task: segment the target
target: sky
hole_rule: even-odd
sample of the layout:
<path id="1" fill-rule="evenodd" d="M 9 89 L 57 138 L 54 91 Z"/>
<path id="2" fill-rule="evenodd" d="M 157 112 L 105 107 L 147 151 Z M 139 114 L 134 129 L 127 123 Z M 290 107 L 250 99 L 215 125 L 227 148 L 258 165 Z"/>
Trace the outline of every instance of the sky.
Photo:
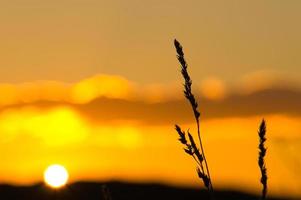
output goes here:
<path id="1" fill-rule="evenodd" d="M 197 1 L 193 0 L 185 1 L 173 0 L 161 1 L 157 0 L 149 1 L 128 1 L 62 0 L 46 1 L 30 0 L 25 2 L 20 0 L 7 1 L 3 0 L 1 4 L 1 61 L 0 78 L 1 82 L 20 82 L 38 80 L 55 80 L 71 82 L 75 82 L 98 73 L 120 75 L 139 83 L 165 83 L 178 80 L 178 75 L 176 70 L 172 42 L 173 38 L 178 38 L 185 45 L 194 76 L 199 80 L 213 76 L 228 82 L 241 79 L 254 73 L 270 73 L 300 80 L 298 73 L 301 60 L 298 54 L 301 45 L 299 20 L 301 16 L 299 10 L 301 2 L 297 1 L 284 2 L 280 0 L 264 1 Z"/>
<path id="2" fill-rule="evenodd" d="M 186 130 L 196 131 L 191 109 L 182 94 L 182 79 L 173 44 L 174 37 L 178 39 L 183 46 L 193 82 L 193 90 L 199 102 L 201 114 L 201 130 L 214 184 L 219 188 L 233 188 L 245 191 L 260 192 L 259 171 L 257 164 L 258 128 L 263 116 L 267 121 L 267 164 L 269 180 L 269 194 L 301 196 L 300 167 L 301 115 L 300 101 L 301 97 L 301 59 L 298 53 L 301 49 L 301 29 L 299 25 L 301 2 L 297 1 L 203 1 L 187 0 L 119 1 L 69 0 L 37 1 L 5 0 L 0 2 L 0 44 L 0 153 L 2 159 L 0 165 L 0 183 L 29 184 L 41 181 L 44 169 L 50 164 L 60 163 L 68 169 L 71 181 L 90 180 L 114 180 L 154 182 L 185 186 L 203 187 L 196 175 L 194 162 L 185 155 L 174 130 L 174 124 L 178 123 Z"/>

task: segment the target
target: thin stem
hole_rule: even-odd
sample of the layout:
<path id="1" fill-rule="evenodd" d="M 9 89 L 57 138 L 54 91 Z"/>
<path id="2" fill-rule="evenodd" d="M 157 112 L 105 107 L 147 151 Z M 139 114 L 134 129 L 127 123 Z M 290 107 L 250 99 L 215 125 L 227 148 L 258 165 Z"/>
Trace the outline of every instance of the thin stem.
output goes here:
<path id="1" fill-rule="evenodd" d="M 204 149 L 203 147 L 201 138 L 200 133 L 200 125 L 199 120 L 200 119 L 196 118 L 197 127 L 197 131 L 198 137 L 200 144 L 200 146 L 204 160 L 207 174 L 209 178 L 210 186 L 209 190 L 210 190 L 211 195 L 213 196 L 213 187 L 210 174 L 208 165 L 205 155 Z"/>

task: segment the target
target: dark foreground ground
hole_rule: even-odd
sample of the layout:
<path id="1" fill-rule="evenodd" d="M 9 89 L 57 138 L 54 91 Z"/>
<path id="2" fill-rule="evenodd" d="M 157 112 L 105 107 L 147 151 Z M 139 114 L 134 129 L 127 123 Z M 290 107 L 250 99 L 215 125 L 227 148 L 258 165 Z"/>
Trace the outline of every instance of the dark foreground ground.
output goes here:
<path id="1" fill-rule="evenodd" d="M 194 199 L 198 200 L 203 199 L 209 199 L 207 191 L 194 189 L 181 188 L 177 188 L 154 184 L 133 184 L 112 182 L 105 184 L 100 183 L 82 182 L 80 183 L 76 183 L 69 185 L 63 189 L 55 190 L 50 189 L 43 184 L 27 187 L 20 187 L 4 185 L 0 185 L 0 200 L 111 200 L 156 200 L 160 199 L 167 200 L 190 200 Z M 240 200 L 247 200 L 260 199 L 253 195 L 234 191 L 215 191 L 215 199 Z M 111 196 L 109 197 L 104 194 L 108 190 Z M 287 198 L 270 198 L 273 199 L 289 199 Z"/>

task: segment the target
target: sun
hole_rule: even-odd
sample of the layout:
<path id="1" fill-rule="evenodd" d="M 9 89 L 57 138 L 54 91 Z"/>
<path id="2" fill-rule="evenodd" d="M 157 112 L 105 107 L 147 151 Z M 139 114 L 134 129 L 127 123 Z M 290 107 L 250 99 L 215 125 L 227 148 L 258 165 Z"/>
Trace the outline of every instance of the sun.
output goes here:
<path id="1" fill-rule="evenodd" d="M 58 164 L 53 164 L 55 165 L 51 165 L 45 170 L 44 175 L 44 179 L 45 183 L 51 187 L 55 188 L 59 188 L 63 186 L 67 183 L 69 175 L 68 174 L 67 170 L 63 166 Z"/>

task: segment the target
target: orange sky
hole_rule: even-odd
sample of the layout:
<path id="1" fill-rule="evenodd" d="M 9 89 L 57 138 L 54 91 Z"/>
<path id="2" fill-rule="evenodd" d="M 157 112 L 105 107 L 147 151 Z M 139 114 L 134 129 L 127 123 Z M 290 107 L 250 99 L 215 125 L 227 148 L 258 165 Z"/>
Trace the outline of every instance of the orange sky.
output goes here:
<path id="1" fill-rule="evenodd" d="M 301 1 L 265 0 L 244 1 L 234 0 L 229 1 L 177 0 L 130 1 L 116 0 L 112 1 L 94 0 L 55 0 L 51 1 L 29 0 L 15 0 L 11 1 L 3 0 L 0 7 L 0 21 L 1 25 L 0 42 L 2 46 L 0 50 L 0 82 L 22 82 L 38 80 L 53 80 L 69 82 L 76 82 L 87 77 L 100 73 L 120 75 L 139 83 L 166 83 L 178 80 L 178 73 L 174 68 L 177 63 L 171 43 L 175 37 L 182 41 L 189 59 L 194 76 L 201 80 L 210 77 L 216 77 L 230 84 L 257 72 L 280 75 L 300 81 L 300 69 L 301 59 L 298 53 L 301 49 L 301 29 L 299 25 Z"/>
<path id="2" fill-rule="evenodd" d="M 194 163 L 184 153 L 173 128 L 174 123 L 182 124 L 184 128 L 195 132 L 195 127 L 188 103 L 183 99 L 181 90 L 176 84 L 158 85 L 141 85 L 122 77 L 102 74 L 87 78 L 77 83 L 71 84 L 60 82 L 43 81 L 19 84 L 0 84 L 1 95 L 0 122 L 2 160 L 0 178 L 1 182 L 19 184 L 30 184 L 42 180 L 43 171 L 49 164 L 58 163 L 65 165 L 70 173 L 71 181 L 88 180 L 108 180 L 115 179 L 129 181 L 149 181 L 180 185 L 202 186 L 196 175 Z M 298 178 L 299 161 L 301 121 L 299 106 L 301 91 L 272 86 L 249 92 L 229 91 L 223 95 L 206 95 L 206 90 L 220 94 L 220 85 L 206 84 L 195 84 L 195 90 L 199 97 L 202 114 L 201 127 L 208 158 L 216 187 L 238 188 L 243 191 L 259 191 L 259 171 L 257 166 L 258 142 L 257 130 L 262 117 L 266 118 L 268 126 L 268 148 L 267 165 L 269 177 L 269 192 L 275 195 L 279 194 L 300 195 L 300 183 Z"/>
<path id="3" fill-rule="evenodd" d="M 0 2 L 0 56 L 0 156 L 0 183 L 29 184 L 42 180 L 43 171 L 49 164 L 58 163 L 65 165 L 69 171 L 71 181 L 86 180 L 99 180 L 154 181 L 168 184 L 202 186 L 196 175 L 194 163 L 184 153 L 173 127 L 176 122 L 195 132 L 191 110 L 182 93 L 182 81 L 172 42 L 175 37 L 182 42 L 193 81 L 193 89 L 200 103 L 202 135 L 215 187 L 225 187 L 259 192 L 259 170 L 257 164 L 257 130 L 263 116 L 267 121 L 268 152 L 267 159 L 270 195 L 284 194 L 301 197 L 300 166 L 301 111 L 300 104 L 301 98 L 300 65 L 301 29 L 299 25 L 301 2 L 273 0 L 259 1 L 198 1 L 194 0 L 138 1 L 55 0 L 51 1 L 27 0 L 14 0 Z"/>

